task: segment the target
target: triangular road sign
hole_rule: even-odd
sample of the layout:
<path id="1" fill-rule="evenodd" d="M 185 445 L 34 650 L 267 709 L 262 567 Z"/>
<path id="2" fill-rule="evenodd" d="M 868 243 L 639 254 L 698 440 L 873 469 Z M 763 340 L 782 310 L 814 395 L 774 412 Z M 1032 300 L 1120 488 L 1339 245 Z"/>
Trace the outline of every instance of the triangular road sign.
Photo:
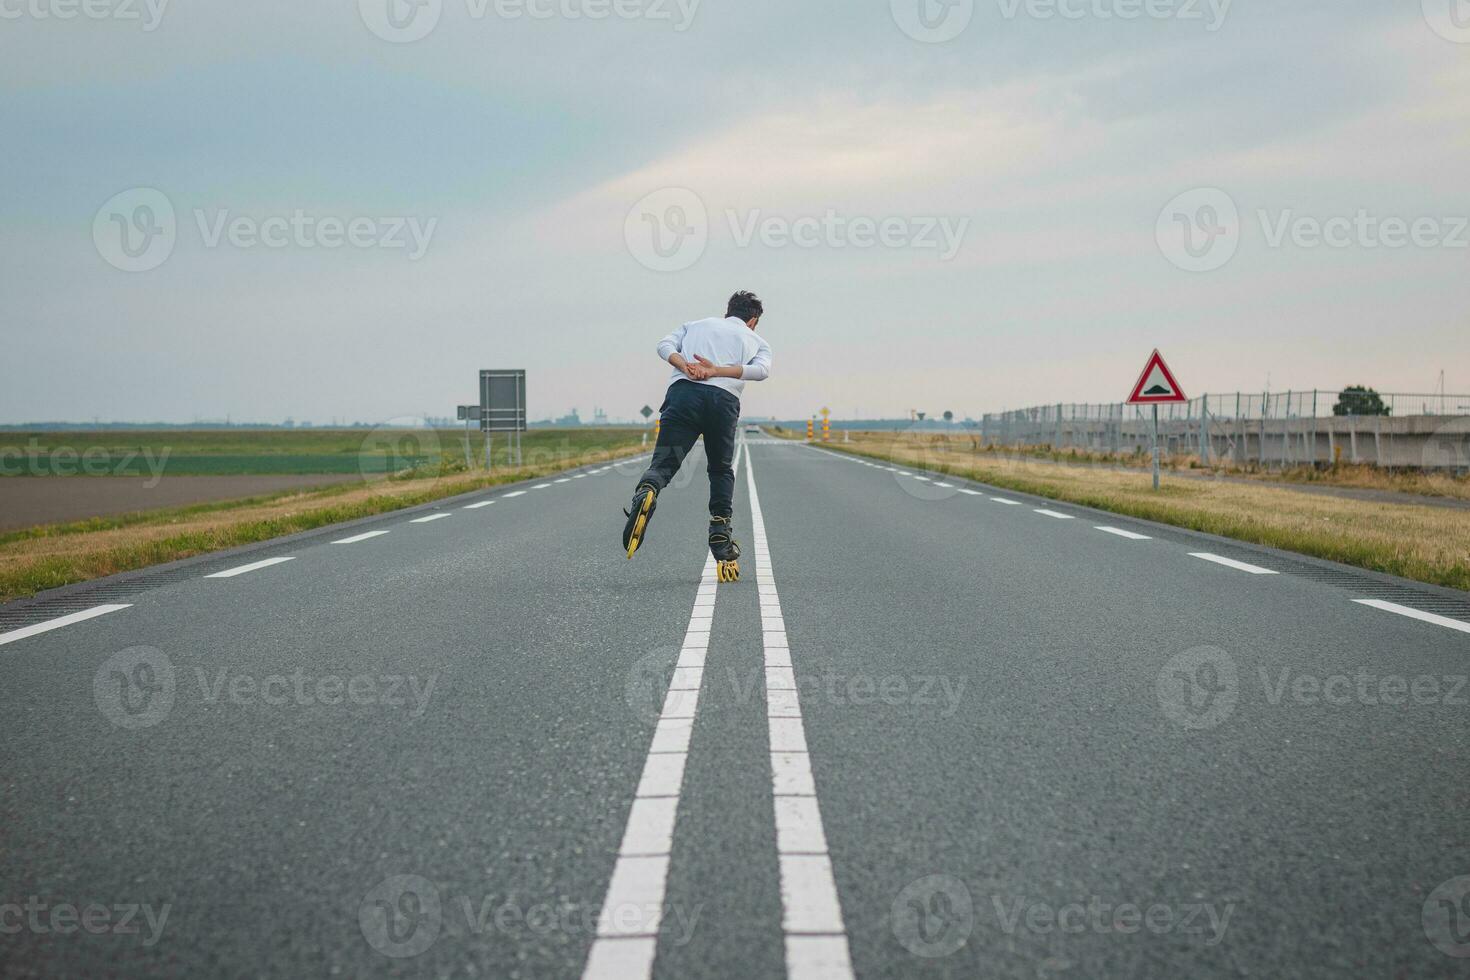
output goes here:
<path id="1" fill-rule="evenodd" d="M 1141 405 L 1175 403 L 1182 403 L 1188 400 L 1181 387 L 1177 382 L 1157 349 L 1155 349 L 1144 370 L 1140 376 L 1128 401 L 1129 405 Z"/>

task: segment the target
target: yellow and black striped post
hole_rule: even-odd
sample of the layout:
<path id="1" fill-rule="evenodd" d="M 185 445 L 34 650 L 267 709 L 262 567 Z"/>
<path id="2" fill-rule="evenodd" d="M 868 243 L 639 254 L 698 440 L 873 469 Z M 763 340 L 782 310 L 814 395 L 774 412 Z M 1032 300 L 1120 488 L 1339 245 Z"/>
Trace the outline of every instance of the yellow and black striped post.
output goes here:
<path id="1" fill-rule="evenodd" d="M 824 417 L 822 423 L 822 442 L 828 442 L 830 438 L 830 422 L 828 418 Z"/>
<path id="2" fill-rule="evenodd" d="M 806 437 L 808 441 L 812 441 L 814 438 L 814 420 L 809 419 L 807 425 L 807 432 Z"/>

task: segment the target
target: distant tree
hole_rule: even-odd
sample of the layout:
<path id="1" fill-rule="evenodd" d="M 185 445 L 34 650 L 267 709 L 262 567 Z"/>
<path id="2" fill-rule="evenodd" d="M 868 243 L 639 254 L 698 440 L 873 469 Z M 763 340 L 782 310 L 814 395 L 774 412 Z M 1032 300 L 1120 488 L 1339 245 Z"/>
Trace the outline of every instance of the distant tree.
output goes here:
<path id="1" fill-rule="evenodd" d="M 1340 393 L 1338 401 L 1333 410 L 1334 416 L 1391 416 L 1391 408 L 1385 405 L 1380 395 L 1374 389 L 1362 386 L 1348 386 Z"/>

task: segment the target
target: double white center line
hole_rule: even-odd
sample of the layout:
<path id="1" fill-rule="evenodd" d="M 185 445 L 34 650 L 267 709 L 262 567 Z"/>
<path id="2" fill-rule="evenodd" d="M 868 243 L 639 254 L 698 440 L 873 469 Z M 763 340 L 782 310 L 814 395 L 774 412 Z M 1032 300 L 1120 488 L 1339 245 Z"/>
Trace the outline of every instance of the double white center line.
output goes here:
<path id="1" fill-rule="evenodd" d="M 746 461 L 763 638 L 771 765 L 787 972 L 791 979 L 853 977 L 848 944 L 809 758 L 800 703 L 751 460 Z"/>
<path id="2" fill-rule="evenodd" d="M 718 586 L 716 562 L 712 555 L 707 558 L 682 647 L 658 721 L 598 921 L 597 932 L 583 975 L 584 980 L 644 980 L 651 976 L 661 921 L 679 799 L 710 638 Z M 738 448 L 734 464 L 738 471 L 741 453 Z"/>

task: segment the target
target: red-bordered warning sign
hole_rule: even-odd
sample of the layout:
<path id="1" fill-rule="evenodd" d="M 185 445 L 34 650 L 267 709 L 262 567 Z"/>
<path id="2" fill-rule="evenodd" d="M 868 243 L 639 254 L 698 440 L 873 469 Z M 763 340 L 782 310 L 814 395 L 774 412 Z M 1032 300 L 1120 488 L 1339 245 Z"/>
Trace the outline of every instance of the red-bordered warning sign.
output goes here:
<path id="1" fill-rule="evenodd" d="M 1188 400 L 1182 388 L 1178 383 L 1157 349 L 1155 349 L 1137 382 L 1127 403 L 1131 405 L 1143 405 L 1173 403 L 1182 403 Z"/>

